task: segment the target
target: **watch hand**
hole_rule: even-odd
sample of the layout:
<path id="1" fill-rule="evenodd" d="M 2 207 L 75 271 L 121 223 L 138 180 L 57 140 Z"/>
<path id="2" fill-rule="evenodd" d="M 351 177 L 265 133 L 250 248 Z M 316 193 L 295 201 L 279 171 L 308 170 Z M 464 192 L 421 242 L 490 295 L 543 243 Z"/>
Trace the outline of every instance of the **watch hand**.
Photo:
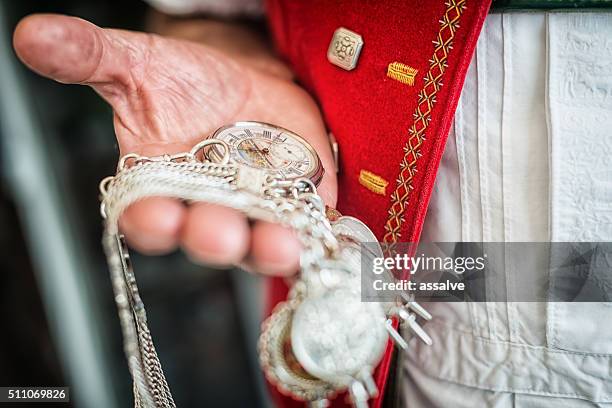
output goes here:
<path id="1" fill-rule="evenodd" d="M 257 143 L 253 140 L 249 140 L 245 142 L 252 146 L 245 146 L 242 150 L 253 153 L 253 160 L 259 165 L 263 167 L 274 168 L 274 164 L 267 158 L 266 154 L 269 153 L 269 149 L 266 148 L 260 149 Z"/>
<path id="2" fill-rule="evenodd" d="M 259 151 L 260 151 L 264 154 L 268 154 L 270 153 L 270 149 L 267 147 L 260 148 L 258 144 L 254 141 L 253 142 L 253 143 Z"/>

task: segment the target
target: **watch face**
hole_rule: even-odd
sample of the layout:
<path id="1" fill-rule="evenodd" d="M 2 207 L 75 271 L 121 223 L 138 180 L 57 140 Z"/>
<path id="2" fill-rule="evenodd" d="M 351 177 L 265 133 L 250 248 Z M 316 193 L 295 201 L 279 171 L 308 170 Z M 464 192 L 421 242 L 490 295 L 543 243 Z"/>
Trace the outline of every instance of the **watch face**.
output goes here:
<path id="1" fill-rule="evenodd" d="M 317 185 L 324 172 L 317 154 L 314 150 L 306 141 L 296 134 L 288 130 L 269 124 L 257 122 L 238 122 L 231 125 L 220 128 L 212 137 L 226 142 L 230 147 L 230 159 L 238 163 L 252 167 L 265 170 L 287 179 L 304 177 L 309 178 Z M 213 160 L 219 158 L 222 152 L 218 146 L 212 146 L 210 155 Z"/>

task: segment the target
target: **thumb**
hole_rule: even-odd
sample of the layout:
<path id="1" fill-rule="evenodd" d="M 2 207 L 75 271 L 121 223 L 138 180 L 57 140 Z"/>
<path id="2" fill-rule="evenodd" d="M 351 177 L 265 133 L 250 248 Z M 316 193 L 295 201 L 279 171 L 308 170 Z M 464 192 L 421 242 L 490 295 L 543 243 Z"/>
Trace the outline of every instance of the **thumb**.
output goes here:
<path id="1" fill-rule="evenodd" d="M 13 44 L 17 55 L 29 68 L 42 75 L 63 83 L 78 83 L 92 85 L 112 82 L 119 83 L 130 80 L 128 70 L 131 53 L 135 47 L 131 47 L 127 38 L 119 31 L 101 29 L 95 25 L 79 18 L 52 14 L 35 14 L 27 17 L 20 21 L 15 30 L 13 38 Z"/>

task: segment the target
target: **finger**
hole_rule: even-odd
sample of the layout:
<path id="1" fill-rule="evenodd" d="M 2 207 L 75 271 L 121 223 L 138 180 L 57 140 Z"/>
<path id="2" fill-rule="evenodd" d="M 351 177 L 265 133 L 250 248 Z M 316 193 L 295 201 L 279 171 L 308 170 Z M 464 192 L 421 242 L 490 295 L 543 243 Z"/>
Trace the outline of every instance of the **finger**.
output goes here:
<path id="1" fill-rule="evenodd" d="M 299 268 L 299 257 L 301 246 L 293 231 L 280 225 L 263 222 L 257 222 L 252 229 L 250 252 L 249 254 L 250 258 L 248 269 L 260 273 L 273 276 L 290 276 L 296 273 Z"/>
<path id="2" fill-rule="evenodd" d="M 245 216 L 234 210 L 216 205 L 197 203 L 189 208 L 181 236 L 181 243 L 186 252 L 195 260 L 207 264 L 222 266 L 237 264 L 246 256 L 249 244 L 249 226 Z"/>
<path id="3" fill-rule="evenodd" d="M 124 233 L 129 244 L 140 252 L 151 254 L 167 253 L 176 248 L 179 241 L 180 231 L 186 216 L 186 207 L 176 199 L 161 198 L 151 198 L 135 203 L 125 211 L 120 220 L 120 229 Z"/>
<path id="4" fill-rule="evenodd" d="M 13 40 L 15 50 L 19 58 L 30 68 L 42 75 L 66 83 L 76 83 L 99 82 L 116 80 L 123 72 L 127 71 L 125 62 L 128 57 L 126 50 L 121 50 L 117 43 L 112 41 L 107 32 L 93 24 L 79 18 L 50 14 L 35 14 L 27 17 L 20 21 L 15 30 Z"/>
<path id="5" fill-rule="evenodd" d="M 66 83 L 88 84 L 112 106 L 115 114 L 114 123 L 119 145 L 123 153 L 136 150 L 138 146 L 152 141 L 169 142 L 177 140 L 186 140 L 190 142 L 211 130 L 212 115 L 205 120 L 191 115 L 200 113 L 204 102 L 215 98 L 228 97 L 227 89 L 232 89 L 232 93 L 240 97 L 244 94 L 237 81 L 227 81 L 227 86 L 213 81 L 207 82 L 201 78 L 200 92 L 194 92 L 194 86 L 199 81 L 191 78 L 210 62 L 226 66 L 208 51 L 199 53 L 189 52 L 194 46 L 166 40 L 150 34 L 102 28 L 79 18 L 50 14 L 39 14 L 24 18 L 16 27 L 13 38 L 14 47 L 18 56 L 28 67 L 44 76 Z M 220 107 L 219 116 L 228 115 Z M 199 106 L 195 109 L 191 105 L 195 100 Z M 223 79 L 232 76 L 224 71 Z"/>

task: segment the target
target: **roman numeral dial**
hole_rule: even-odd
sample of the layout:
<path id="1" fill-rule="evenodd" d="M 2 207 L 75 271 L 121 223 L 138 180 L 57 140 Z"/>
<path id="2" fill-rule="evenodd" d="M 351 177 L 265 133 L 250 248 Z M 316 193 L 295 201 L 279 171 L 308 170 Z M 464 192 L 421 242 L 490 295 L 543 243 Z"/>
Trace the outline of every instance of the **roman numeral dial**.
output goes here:
<path id="1" fill-rule="evenodd" d="M 293 132 L 273 125 L 259 122 L 238 122 L 234 124 L 223 127 L 216 131 L 212 137 L 226 142 L 230 147 L 230 160 L 240 164 L 264 170 L 287 179 L 306 177 L 318 184 L 323 174 L 323 169 L 317 154 L 307 141 Z M 222 157 L 222 152 L 218 146 L 213 146 L 209 155 L 214 161 L 216 157 Z"/>

